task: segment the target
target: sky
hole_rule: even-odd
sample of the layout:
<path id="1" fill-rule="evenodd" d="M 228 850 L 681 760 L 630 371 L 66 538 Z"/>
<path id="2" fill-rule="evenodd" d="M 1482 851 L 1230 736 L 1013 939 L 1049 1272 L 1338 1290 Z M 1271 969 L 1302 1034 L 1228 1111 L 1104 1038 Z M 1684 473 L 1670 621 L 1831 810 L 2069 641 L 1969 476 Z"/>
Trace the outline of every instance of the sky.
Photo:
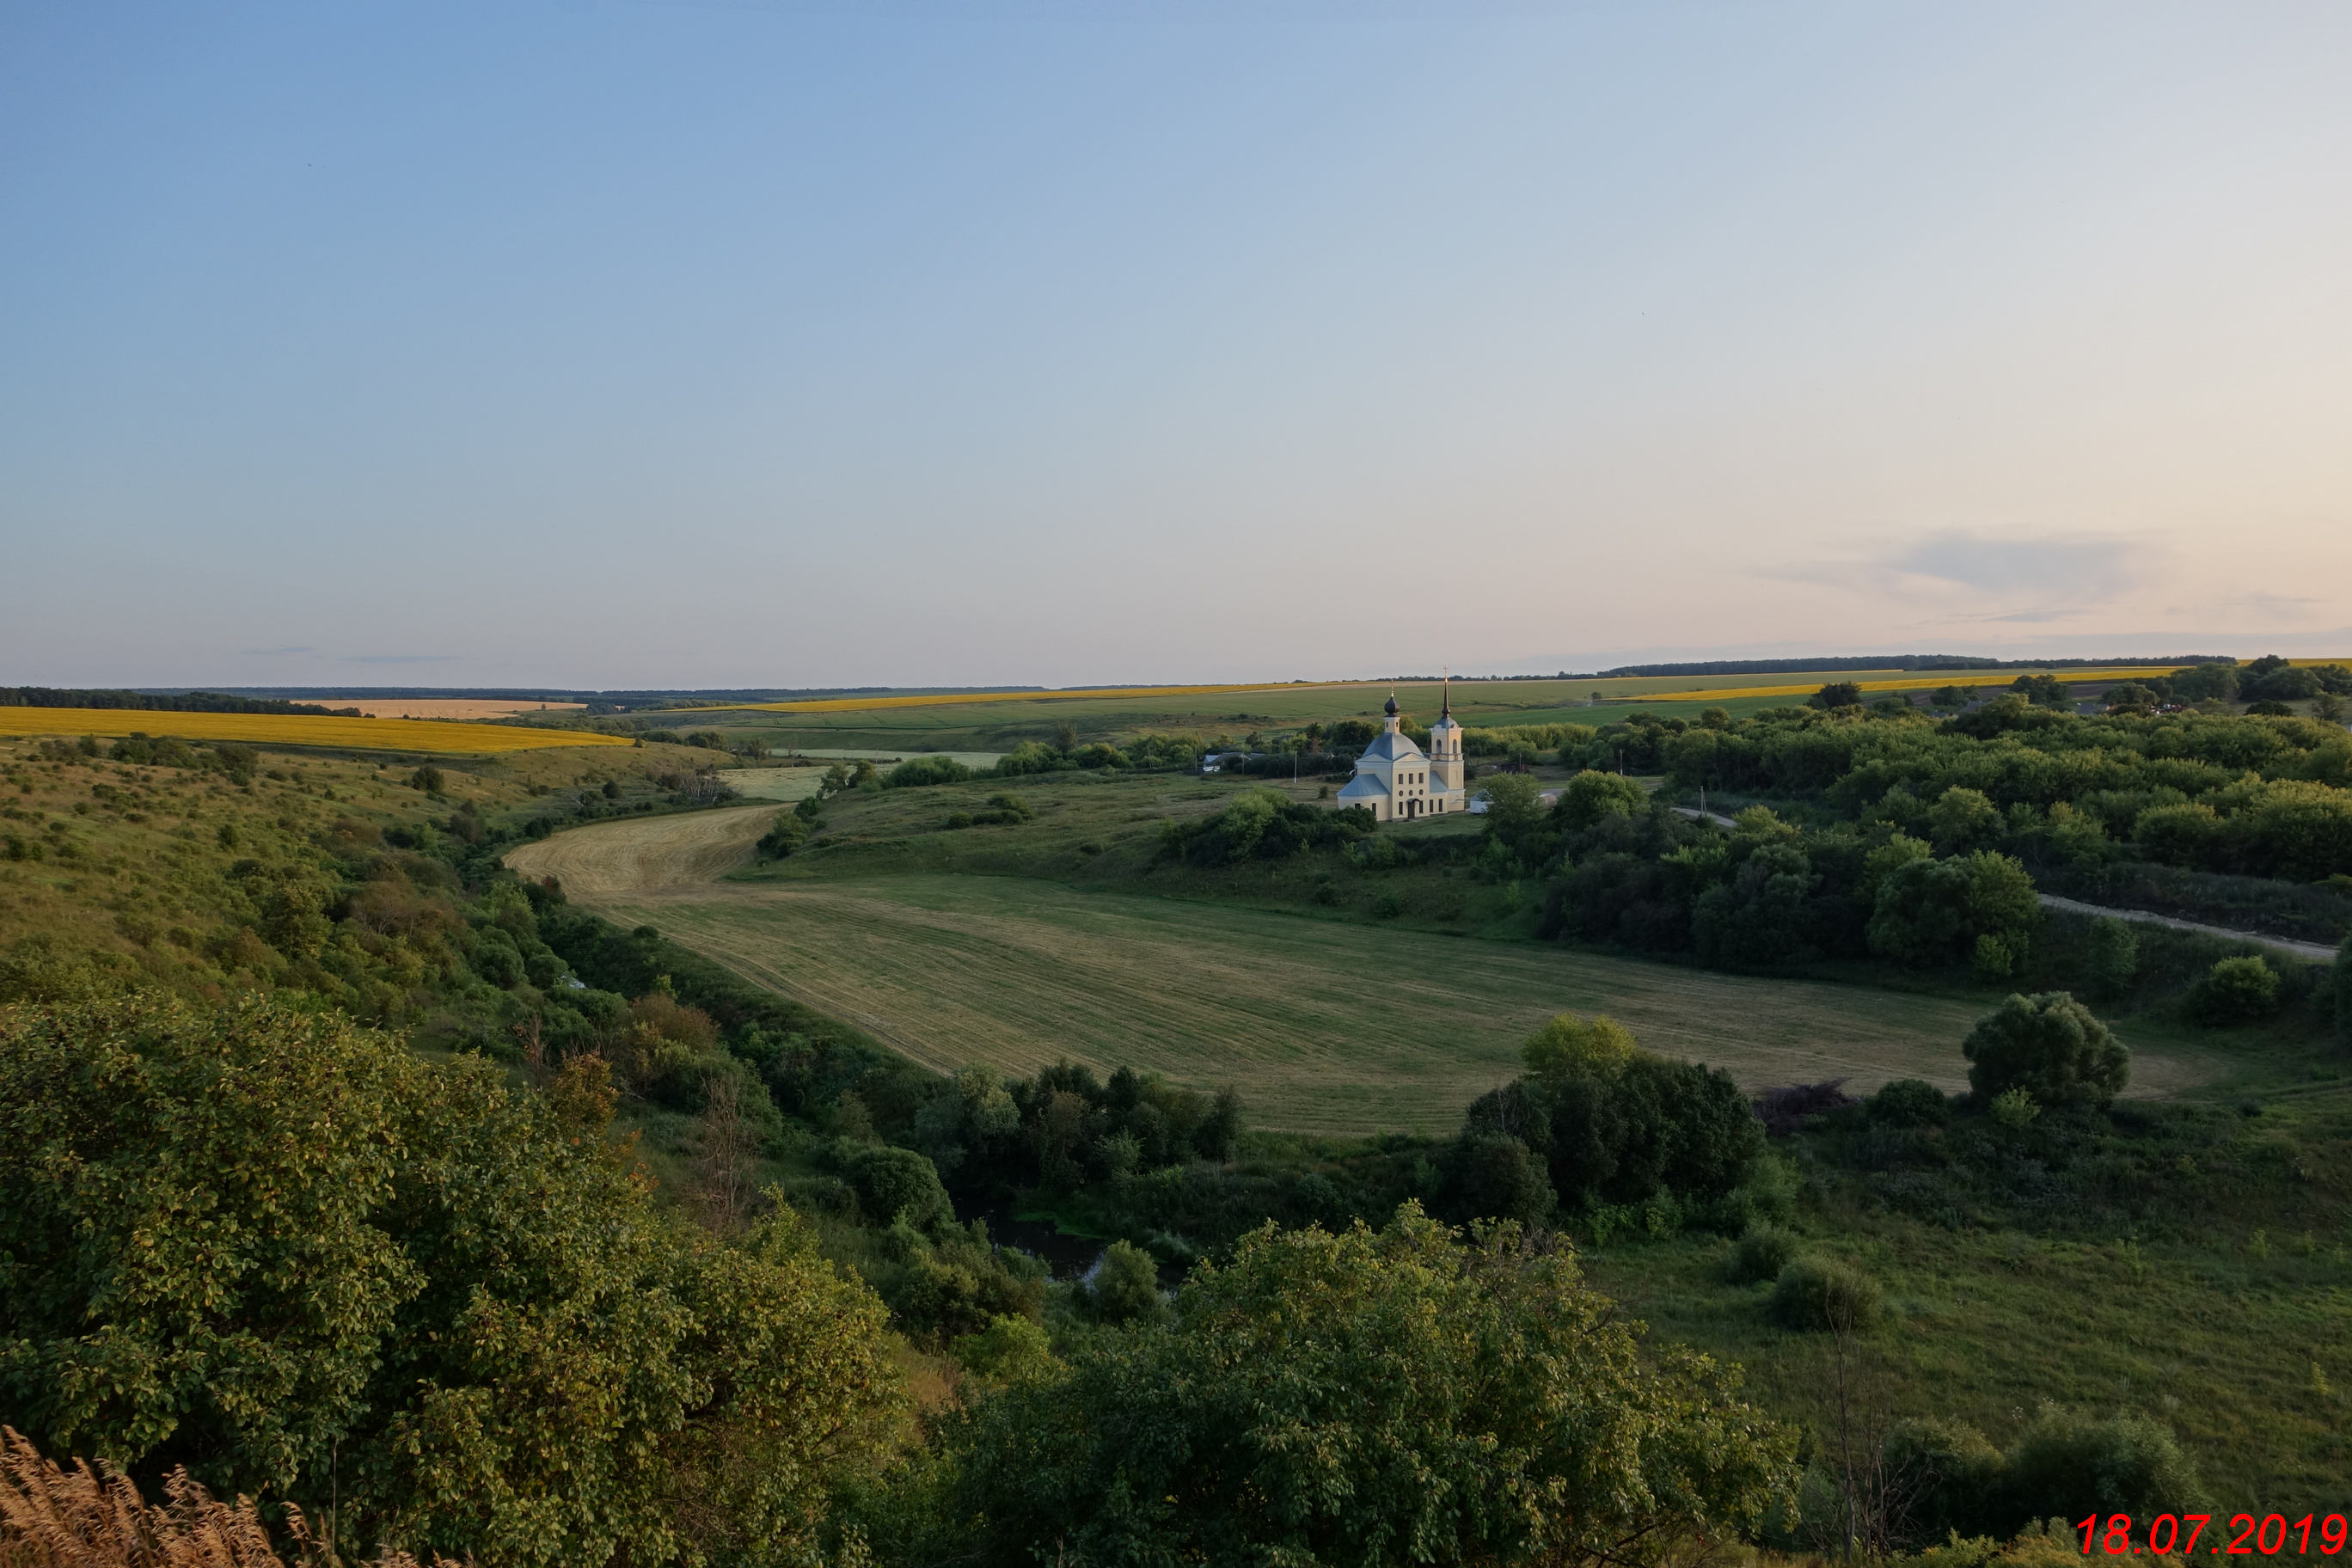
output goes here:
<path id="1" fill-rule="evenodd" d="M 2352 654 L 2352 7 L 2339 4 L 1380 0 L 952 0 L 0 4 L 0 684 L 694 687 L 1205 681 L 1588 668 L 1640 659 L 1933 651 L 2028 655 Z"/>

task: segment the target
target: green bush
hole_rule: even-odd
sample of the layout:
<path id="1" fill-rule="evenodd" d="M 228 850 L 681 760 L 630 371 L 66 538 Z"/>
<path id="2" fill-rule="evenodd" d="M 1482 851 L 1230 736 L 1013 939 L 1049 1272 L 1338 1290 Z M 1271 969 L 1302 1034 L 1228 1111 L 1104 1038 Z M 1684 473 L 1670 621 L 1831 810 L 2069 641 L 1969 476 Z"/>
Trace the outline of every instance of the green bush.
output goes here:
<path id="1" fill-rule="evenodd" d="M 1801 1257 L 1787 1265 L 1778 1277 L 1769 1307 L 1773 1319 L 1785 1327 L 1800 1331 L 1861 1330 L 1870 1327 L 1880 1314 L 1881 1290 L 1874 1279 L 1844 1265 L 1826 1259 Z"/>
<path id="2" fill-rule="evenodd" d="M 2082 968 L 2095 995 L 2112 1001 L 2125 995 L 2137 973 L 2139 958 L 2139 936 L 2129 922 L 2112 917 L 2100 917 L 2093 921 Z"/>
<path id="3" fill-rule="evenodd" d="M 1750 1225 L 1735 1244 L 1727 1269 L 1734 1283 L 1748 1283 L 1778 1278 L 1801 1256 L 1801 1240 L 1792 1233 L 1766 1222 Z"/>
<path id="4" fill-rule="evenodd" d="M 1543 1164 L 1517 1137 L 1490 1132 L 1466 1135 L 1453 1145 L 1447 1161 L 1445 1203 L 1448 1212 L 1465 1220 L 1489 1218 L 1540 1223 L 1550 1215 L 1555 1195 Z"/>
<path id="5" fill-rule="evenodd" d="M 868 1146 L 850 1150 L 841 1161 L 868 1217 L 879 1225 L 901 1218 L 919 1228 L 952 1217 L 952 1208 L 932 1161 L 917 1151 L 884 1146 Z"/>
<path id="6" fill-rule="evenodd" d="M 1664 1058 L 1633 1047 L 1622 1027 L 1601 1019 L 1589 1024 L 1556 1019 L 1528 1042 L 1528 1059 L 1546 1064 L 1544 1069 L 1484 1095 L 1467 1111 L 1463 1143 L 1485 1134 L 1504 1134 L 1522 1142 L 1543 1163 L 1560 1206 L 1572 1214 L 1599 1206 L 1648 1205 L 1663 1189 L 1686 1209 L 1698 1209 L 1705 1223 L 1722 1224 L 1733 1217 L 1722 1208 L 1756 1171 L 1767 1149 L 1764 1130 L 1745 1093 L 1721 1070 Z"/>
<path id="7" fill-rule="evenodd" d="M 940 755 L 924 755 L 908 759 L 895 766 L 884 779 L 885 786 L 891 788 L 918 787 L 963 782 L 971 776 L 971 770 L 950 757 Z"/>
<path id="8" fill-rule="evenodd" d="M 1871 952 L 1910 967 L 1930 967 L 1965 958 L 1981 967 L 1989 962 L 2014 964 L 2028 952 L 2043 920 L 2033 885 L 2018 859 L 1979 849 L 1966 856 L 1939 860 L 1911 859 L 1892 868 L 1877 885 L 1865 933 Z M 1993 948 L 1979 949 L 1981 938 L 1991 938 Z"/>
<path id="9" fill-rule="evenodd" d="M 2040 1117 L 2042 1108 L 2028 1090 L 2022 1087 L 2012 1087 L 1994 1096 L 1990 1102 L 1989 1112 L 1995 1123 L 2015 1130 L 2023 1130 Z"/>
<path id="10" fill-rule="evenodd" d="M 1124 1240 L 1117 1240 L 1106 1249 L 1084 1288 L 1083 1301 L 1092 1316 L 1104 1322 L 1120 1326 L 1155 1322 L 1165 1313 L 1165 1303 L 1160 1292 L 1156 1264 L 1149 1253 Z"/>
<path id="11" fill-rule="evenodd" d="M 2128 1051 L 2098 1018 L 2065 992 L 2012 995 L 1972 1029 L 1962 1047 L 1970 1064 L 1970 1085 L 1979 1100 L 1988 1102 L 2010 1089 L 2021 1089 L 2044 1106 L 2079 1101 L 2104 1104 L 2123 1089 L 2129 1077 Z"/>
<path id="12" fill-rule="evenodd" d="M 758 841 L 757 853 L 764 858 L 780 859 L 787 857 L 805 843 L 812 831 L 809 818 L 796 811 L 780 812 L 768 833 Z"/>
<path id="13" fill-rule="evenodd" d="M 1930 1417 L 1902 1421 L 1890 1430 L 1880 1450 L 1889 1490 L 1905 1500 L 1902 1544 L 1915 1549 L 1943 1543 L 1956 1534 L 1969 1537 L 1990 1527 L 2004 1474 L 2003 1457 L 1976 1427 Z"/>
<path id="14" fill-rule="evenodd" d="M 2223 1024 L 2248 1022 L 2268 1016 L 2278 1009 L 2282 980 L 2277 971 L 2260 956 L 2248 955 L 2218 960 L 2194 987 L 2190 999 L 2191 1010 L 2204 1021 Z"/>
<path id="15" fill-rule="evenodd" d="M 2005 1535 L 2032 1520 L 2084 1513 L 2128 1513 L 2137 1518 L 2198 1509 L 2205 1497 L 2192 1463 L 2183 1453 L 2169 1428 L 2150 1419 L 2122 1414 L 2101 1416 L 2046 1405 L 2011 1449 L 1999 1500 L 2003 1512 L 1992 1522 Z"/>
<path id="16" fill-rule="evenodd" d="M 1627 816 L 1643 810 L 1648 799 L 1646 792 L 1630 777 L 1588 769 L 1575 773 L 1562 789 L 1552 811 L 1562 825 L 1573 828 L 1586 828 L 1606 816 Z M 1563 765 L 1577 765 L 1563 752 Z"/>
<path id="17" fill-rule="evenodd" d="M 1941 1090 L 1927 1081 L 1916 1079 L 1889 1081 L 1867 1100 L 1868 1116 L 1874 1124 L 1904 1128 L 1916 1128 L 1943 1125 L 1950 1119 L 1950 1101 Z"/>

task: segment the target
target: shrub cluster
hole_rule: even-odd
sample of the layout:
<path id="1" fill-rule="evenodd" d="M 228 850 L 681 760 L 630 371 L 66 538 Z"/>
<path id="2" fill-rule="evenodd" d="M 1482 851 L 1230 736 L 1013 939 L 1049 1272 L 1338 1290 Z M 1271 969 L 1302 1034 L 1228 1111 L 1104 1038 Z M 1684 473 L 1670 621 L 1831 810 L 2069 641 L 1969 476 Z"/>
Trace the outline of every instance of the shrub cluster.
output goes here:
<path id="1" fill-rule="evenodd" d="M 1528 1040 L 1523 1053 L 1529 1072 L 1473 1102 L 1449 1162 L 1447 1200 L 1456 1212 L 1535 1221 L 1559 1207 L 1566 1215 L 1591 1217 L 1599 1210 L 1646 1206 L 1678 1224 L 1685 1214 L 1719 1223 L 1743 1217 L 1733 1200 L 1766 1152 L 1762 1124 L 1727 1073 L 1643 1052 L 1623 1027 L 1604 1017 L 1587 1020 L 1564 1015 Z"/>
<path id="2" fill-rule="evenodd" d="M 1161 859 L 1179 859 L 1196 866 L 1213 867 L 1251 859 L 1281 859 L 1318 847 L 1344 847 L 1370 836 L 1376 826 L 1370 812 L 1359 806 L 1332 811 L 1292 801 L 1277 791 L 1254 787 L 1234 796 L 1223 810 L 1206 817 L 1189 820 L 1171 819 L 1164 825 L 1160 854 Z"/>

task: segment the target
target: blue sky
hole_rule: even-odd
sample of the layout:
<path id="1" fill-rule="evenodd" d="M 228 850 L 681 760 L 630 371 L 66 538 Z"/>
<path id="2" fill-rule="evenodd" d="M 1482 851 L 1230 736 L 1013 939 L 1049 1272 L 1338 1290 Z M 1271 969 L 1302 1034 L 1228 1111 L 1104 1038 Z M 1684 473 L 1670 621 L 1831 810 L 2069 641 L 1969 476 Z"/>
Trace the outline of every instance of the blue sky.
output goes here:
<path id="1" fill-rule="evenodd" d="M 2352 652 L 2352 13 L 2339 5 L 1589 5 L 1072 0 L 789 4 L 0 5 L 0 683 L 739 685 L 1284 679 L 1412 669 L 1545 670 L 1666 654 L 1887 650 Z"/>

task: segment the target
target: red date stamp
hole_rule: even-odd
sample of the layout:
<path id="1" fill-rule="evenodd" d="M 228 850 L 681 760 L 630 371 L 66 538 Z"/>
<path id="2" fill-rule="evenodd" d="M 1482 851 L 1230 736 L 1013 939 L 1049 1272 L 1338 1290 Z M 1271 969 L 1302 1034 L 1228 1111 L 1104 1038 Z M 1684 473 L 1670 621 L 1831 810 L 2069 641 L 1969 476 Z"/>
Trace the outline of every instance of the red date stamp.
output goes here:
<path id="1" fill-rule="evenodd" d="M 2333 1556 L 2344 1551 L 2347 1537 L 2347 1521 L 2345 1514 L 2306 1515 L 2292 1522 L 2277 1512 L 2260 1517 L 2242 1512 L 2229 1516 L 2226 1527 L 2218 1527 L 2205 1547 L 2210 1555 L 2278 1554 L 2292 1540 L 2296 1556 L 2310 1556 L 2315 1532 L 2321 1555 Z M 2083 1553 L 2088 1557 L 2096 1550 L 2109 1555 L 2169 1555 L 2176 1552 L 2194 1553 L 2214 1515 L 2160 1513 L 2150 1522 L 2144 1540 L 2135 1540 L 2133 1519 L 2125 1513 L 2106 1516 L 2104 1529 L 2096 1513 L 2074 1524 L 2083 1534 Z"/>

